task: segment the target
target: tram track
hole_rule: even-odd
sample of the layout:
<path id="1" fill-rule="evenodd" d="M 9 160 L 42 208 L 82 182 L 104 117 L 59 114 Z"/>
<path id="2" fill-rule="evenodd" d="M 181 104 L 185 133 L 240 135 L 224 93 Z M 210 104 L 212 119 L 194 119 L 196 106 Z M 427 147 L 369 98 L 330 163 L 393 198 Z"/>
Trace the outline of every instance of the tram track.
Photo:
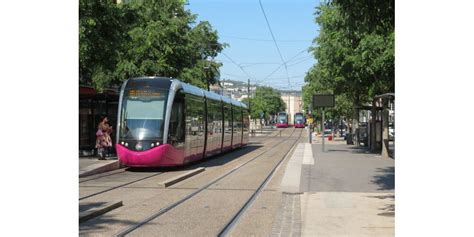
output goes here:
<path id="1" fill-rule="evenodd" d="M 158 172 L 160 173 L 155 173 L 151 175 L 146 176 L 138 179 L 118 185 L 114 186 L 104 190 L 87 195 L 79 198 L 79 201 L 95 196 L 101 194 L 117 189 L 131 184 L 157 176 L 162 174 L 165 172 Z"/>
<path id="2" fill-rule="evenodd" d="M 108 188 L 109 189 L 102 190 L 79 198 L 79 201 L 95 196 L 101 194 L 120 188 L 124 187 L 131 184 L 154 177 L 161 174 L 166 173 L 164 172 L 159 172 L 161 173 L 156 173 L 151 175 L 128 182 Z M 127 172 L 125 167 L 121 171 L 103 175 L 80 181 L 79 183 L 83 183 L 91 181 L 100 179 L 105 177 L 109 177 L 115 175 L 119 175 Z M 273 132 L 262 138 L 266 138 L 270 136 L 271 134 L 271 138 L 275 138 L 280 134 L 278 133 L 273 134 Z M 197 165 L 192 165 L 195 166 Z"/>
<path id="3" fill-rule="evenodd" d="M 283 130 L 276 129 L 275 128 L 272 132 L 263 136 L 250 136 L 248 137 L 252 139 L 253 140 L 258 140 L 256 141 L 262 140 L 268 138 L 273 138 L 278 136 L 279 134 L 281 137 L 281 131 Z"/>
<path id="4" fill-rule="evenodd" d="M 302 130 L 297 138 L 290 148 L 272 169 L 265 179 L 257 189 L 245 203 L 239 210 L 227 223 L 219 232 L 218 236 L 220 237 L 227 236 L 233 229 L 238 223 L 240 219 L 244 214 L 251 206 L 255 201 L 258 196 L 263 190 L 267 185 L 274 175 L 276 170 L 279 168 L 282 163 L 294 149 L 298 143 L 301 137 L 303 130 Z"/>
<path id="5" fill-rule="evenodd" d="M 210 187 L 220 181 L 237 171 L 248 164 L 256 160 L 280 145 L 281 144 L 288 141 L 288 139 L 280 139 L 282 140 L 272 145 L 272 147 L 256 155 L 252 158 L 226 172 L 213 180 L 202 186 L 193 192 L 189 194 L 175 202 L 167 206 L 162 208 L 158 211 L 139 221 L 134 224 L 130 225 L 114 235 L 115 236 L 124 236 L 140 228 L 151 221 L 166 213 L 189 200 L 193 197 L 205 190 L 209 190 L 209 186 Z M 300 139 L 302 134 L 302 129 L 291 148 L 286 153 L 273 168 L 269 175 L 265 179 L 263 182 L 251 197 L 250 200 L 255 200 L 255 199 L 271 178 L 274 172 L 285 158 L 288 153 L 292 150 L 294 146 Z M 235 216 L 234 215 L 230 222 L 239 220 L 235 217 L 242 215 L 238 213 L 244 213 L 246 208 L 250 205 L 253 201 L 248 200 Z M 292 137 L 296 130 L 294 128 L 288 138 Z M 224 231 L 229 224 L 228 222 L 223 229 Z M 277 133 L 275 137 L 279 134 Z"/>
<path id="6" fill-rule="evenodd" d="M 88 178 L 84 178 L 83 180 L 79 181 L 79 183 L 83 183 L 91 181 L 100 179 L 106 177 L 112 176 L 113 175 L 120 174 L 126 172 L 126 168 L 122 168 L 120 169 L 115 171 L 111 171 L 103 174 L 100 174 L 96 176 Z"/>

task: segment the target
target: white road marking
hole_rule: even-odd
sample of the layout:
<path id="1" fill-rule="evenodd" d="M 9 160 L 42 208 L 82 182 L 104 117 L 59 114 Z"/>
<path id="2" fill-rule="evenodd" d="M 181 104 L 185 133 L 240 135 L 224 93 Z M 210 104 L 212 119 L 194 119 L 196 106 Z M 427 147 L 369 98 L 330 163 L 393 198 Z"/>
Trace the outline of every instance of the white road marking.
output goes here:
<path id="1" fill-rule="evenodd" d="M 304 153 L 303 164 L 308 165 L 314 165 L 314 160 L 311 145 L 312 144 L 306 143 L 304 145 Z"/>
<path id="2" fill-rule="evenodd" d="M 286 166 L 285 173 L 281 183 L 281 192 L 299 192 L 300 187 L 301 171 L 303 158 L 305 150 L 305 147 L 303 143 L 298 144 Z"/>

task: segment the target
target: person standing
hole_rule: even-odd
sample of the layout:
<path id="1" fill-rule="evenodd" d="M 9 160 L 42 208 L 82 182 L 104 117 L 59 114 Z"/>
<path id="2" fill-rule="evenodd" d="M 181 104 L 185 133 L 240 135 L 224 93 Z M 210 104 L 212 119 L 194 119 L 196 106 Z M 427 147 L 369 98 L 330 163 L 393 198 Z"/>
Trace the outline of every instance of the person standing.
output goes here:
<path id="1" fill-rule="evenodd" d="M 108 154 L 108 150 L 111 146 L 112 148 L 112 143 L 110 134 L 112 133 L 112 128 L 113 127 L 108 124 L 108 119 L 106 116 L 102 116 L 100 120 L 96 134 L 96 147 L 98 151 L 99 159 L 100 160 L 105 160 L 106 155 Z"/>

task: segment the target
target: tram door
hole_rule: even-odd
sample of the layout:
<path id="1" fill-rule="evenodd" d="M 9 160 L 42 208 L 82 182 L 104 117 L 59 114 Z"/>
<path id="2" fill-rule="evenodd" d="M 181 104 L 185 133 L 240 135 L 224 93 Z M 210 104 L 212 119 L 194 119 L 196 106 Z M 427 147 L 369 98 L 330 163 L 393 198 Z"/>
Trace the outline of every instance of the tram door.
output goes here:
<path id="1" fill-rule="evenodd" d="M 182 92 L 177 92 L 174 99 L 170 118 L 169 132 L 168 139 L 169 143 L 176 148 L 184 151 L 185 139 L 185 124 L 184 113 L 185 115 L 184 108 L 184 96 Z"/>

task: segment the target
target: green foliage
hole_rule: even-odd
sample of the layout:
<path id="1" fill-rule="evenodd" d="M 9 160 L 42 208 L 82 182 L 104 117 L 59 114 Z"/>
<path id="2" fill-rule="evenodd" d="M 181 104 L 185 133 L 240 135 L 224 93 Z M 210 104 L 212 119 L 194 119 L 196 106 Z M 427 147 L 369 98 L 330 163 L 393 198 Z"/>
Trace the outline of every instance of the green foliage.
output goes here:
<path id="1" fill-rule="evenodd" d="M 126 4 L 116 4 L 111 1 L 90 1 L 80 0 L 80 82 L 84 84 L 92 84 L 99 89 L 115 84 L 120 84 L 123 80 L 137 76 L 158 76 L 179 78 L 187 82 L 203 88 L 215 83 L 219 77 L 220 64 L 207 59 L 213 59 L 226 46 L 219 43 L 217 33 L 208 22 L 195 22 L 196 16 L 185 10 L 181 0 L 132 1 Z"/>
<path id="2" fill-rule="evenodd" d="M 328 112 L 334 116 L 342 116 L 351 117 L 354 106 L 370 102 L 375 95 L 394 91 L 394 1 L 354 0 L 334 0 L 329 3 L 323 3 L 316 8 L 316 22 L 320 27 L 320 34 L 314 41 L 314 45 L 311 49 L 318 63 L 306 74 L 305 81 L 309 83 L 303 87 L 303 100 L 306 106 L 311 102 L 311 95 L 318 93 L 334 93 L 336 97 L 336 107 Z"/>
<path id="3" fill-rule="evenodd" d="M 270 115 L 274 115 L 281 111 L 284 111 L 286 108 L 285 104 L 281 98 L 280 92 L 270 87 L 257 87 L 256 91 L 255 96 L 250 99 L 251 118 L 260 118 L 260 114 L 264 114 L 264 119 L 268 119 Z M 249 101 L 249 98 L 245 98 L 241 101 L 248 105 Z"/>
<path id="4" fill-rule="evenodd" d="M 124 16 L 112 1 L 94 1 L 80 0 L 79 5 L 79 78 L 81 84 L 92 84 L 101 89 L 106 82 L 110 81 L 114 70 L 118 60 L 118 53 L 121 43 L 124 39 L 124 33 L 121 29 L 126 18 Z"/>

